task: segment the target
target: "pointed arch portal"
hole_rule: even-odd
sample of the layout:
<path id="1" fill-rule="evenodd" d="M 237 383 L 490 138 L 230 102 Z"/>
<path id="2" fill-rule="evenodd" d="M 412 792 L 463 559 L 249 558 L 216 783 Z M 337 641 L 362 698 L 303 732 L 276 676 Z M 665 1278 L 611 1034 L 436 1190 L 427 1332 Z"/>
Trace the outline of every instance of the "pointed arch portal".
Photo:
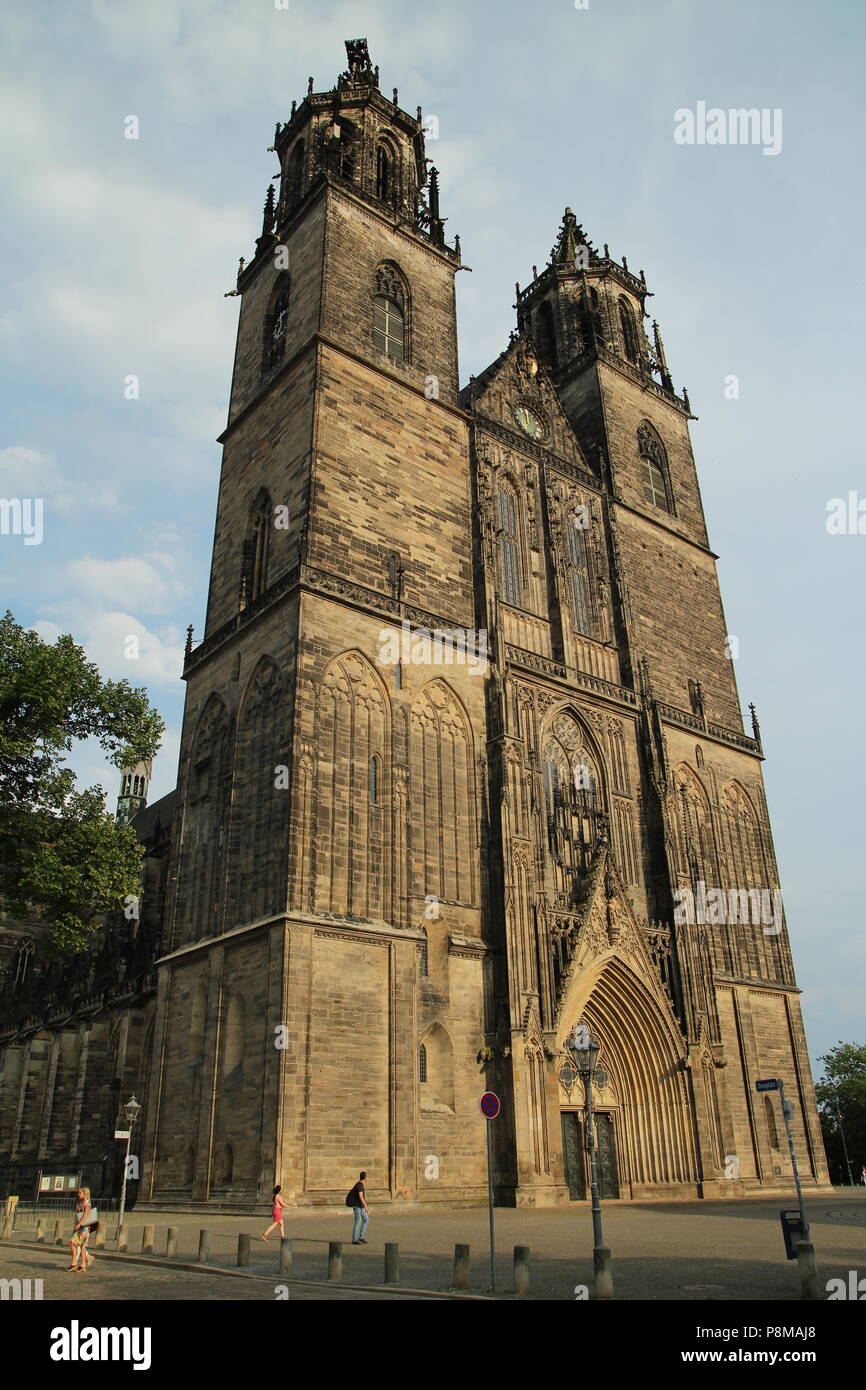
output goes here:
<path id="1" fill-rule="evenodd" d="M 677 1184 L 698 1184 L 698 1175 L 683 1044 L 669 1009 L 624 957 L 614 951 L 607 954 L 571 983 L 562 1008 L 557 1039 L 558 1051 L 564 1055 L 565 1039 L 578 1022 L 586 1024 L 601 1046 L 599 1061 L 608 1077 L 604 1088 L 594 1088 L 593 1105 L 601 1119 L 598 1136 L 600 1157 L 605 1163 L 605 1128 L 609 1126 L 607 1141 L 618 1195 L 645 1196 Z M 572 1196 L 582 1196 L 583 1174 L 574 1168 L 580 1150 L 569 1136 L 569 1125 L 576 1130 L 583 1111 L 582 1083 L 578 1082 L 570 1091 L 560 1082 L 560 1107 L 565 1118 L 564 1135 L 566 1178 Z"/>

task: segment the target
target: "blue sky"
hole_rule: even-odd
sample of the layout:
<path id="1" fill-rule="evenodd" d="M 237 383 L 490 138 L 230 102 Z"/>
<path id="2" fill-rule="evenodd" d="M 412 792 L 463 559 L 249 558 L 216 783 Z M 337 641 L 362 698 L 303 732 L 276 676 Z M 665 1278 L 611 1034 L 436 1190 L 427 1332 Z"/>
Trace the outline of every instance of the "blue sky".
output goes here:
<path id="1" fill-rule="evenodd" d="M 266 148 L 311 74 L 327 90 L 345 65 L 343 39 L 366 35 L 385 90 L 439 118 L 440 137 L 428 150 L 439 166 L 449 235 L 459 232 L 470 273 L 458 276 L 462 380 L 498 355 L 514 322 L 514 285 L 546 263 L 565 205 L 571 205 L 591 238 L 646 272 L 676 386 L 687 385 L 698 421 L 692 429 L 712 543 L 718 553 L 729 630 L 741 640 L 737 672 L 743 704 L 757 703 L 767 752 L 766 781 L 812 1056 L 841 1039 L 866 1041 L 860 791 L 865 771 L 863 590 L 866 536 L 826 534 L 826 502 L 866 488 L 861 420 L 864 214 L 862 64 L 866 10 L 858 0 L 760 0 L 593 0 L 581 11 L 569 0 L 340 4 L 263 0 L 87 0 L 71 5 L 4 7 L 0 155 L 6 210 L 0 228 L 6 288 L 0 307 L 0 495 L 45 498 L 45 538 L 39 547 L 0 535 L 0 602 L 48 637 L 70 630 L 107 674 L 146 685 L 170 726 L 152 794 L 173 786 L 183 694 L 179 674 L 185 626 L 202 629 L 216 493 L 238 309 L 224 296 L 258 233 L 264 192 L 277 166 Z M 776 158 L 752 146 L 677 146 L 674 111 L 696 106 L 781 108 L 784 146 Z M 76 762 L 84 779 L 113 787 L 114 775 L 89 747 Z M 123 639 L 138 634 L 142 654 L 131 672 Z M 140 378 L 139 400 L 123 398 L 127 376 Z M 126 116 L 138 116 L 140 139 L 124 139 Z M 739 377 L 739 400 L 725 399 L 725 379 Z"/>

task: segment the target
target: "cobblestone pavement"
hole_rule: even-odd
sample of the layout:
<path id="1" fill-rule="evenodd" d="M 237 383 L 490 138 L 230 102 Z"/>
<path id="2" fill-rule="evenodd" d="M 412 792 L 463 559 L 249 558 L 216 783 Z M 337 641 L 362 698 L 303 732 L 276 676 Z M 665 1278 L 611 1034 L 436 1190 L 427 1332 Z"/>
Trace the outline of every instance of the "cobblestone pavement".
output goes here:
<path id="1" fill-rule="evenodd" d="M 797 1206 L 794 1197 L 679 1203 L 603 1203 L 604 1237 L 612 1251 L 618 1300 L 781 1301 L 800 1299 L 797 1264 L 786 1261 L 778 1211 Z M 382 1282 L 385 1241 L 400 1243 L 401 1284 L 408 1288 L 445 1292 L 450 1286 L 454 1244 L 471 1244 L 470 1291 L 485 1294 L 490 1285 L 485 1208 L 402 1211 L 373 1208 L 366 1247 L 351 1247 L 351 1216 L 338 1210 L 287 1212 L 286 1232 L 294 1241 L 294 1277 L 319 1281 L 326 1279 L 328 1240 L 343 1241 L 343 1282 L 377 1287 Z M 496 1211 L 497 1289 L 508 1295 L 512 1288 L 512 1254 L 514 1245 L 529 1245 L 533 1297 L 548 1300 L 573 1299 L 575 1286 L 592 1284 L 592 1228 L 589 1207 L 581 1203 L 553 1210 L 501 1209 Z M 182 1214 L 135 1211 L 128 1216 L 130 1252 L 140 1251 L 143 1225 L 156 1226 L 155 1252 L 164 1253 L 167 1225 L 178 1227 L 177 1259 L 195 1261 L 200 1227 L 206 1226 L 211 1234 L 212 1263 L 228 1269 L 235 1264 L 238 1233 L 251 1234 L 251 1271 L 278 1279 L 278 1240 L 265 1245 L 259 1238 L 270 1216 L 222 1216 L 209 1213 Z M 866 1278 L 866 1188 L 806 1198 L 822 1283 L 856 1270 Z M 240 1280 L 221 1279 L 214 1298 L 258 1297 L 235 1289 Z M 14 1238 L 30 1240 L 32 1227 L 21 1226 Z M 113 1248 L 114 1225 L 108 1224 L 108 1250 Z M 130 1278 L 153 1278 L 146 1270 Z M 183 1279 L 209 1279 L 194 1272 Z M 83 1283 L 89 1276 L 63 1276 Z"/>
<path id="2" fill-rule="evenodd" d="M 68 1251 L 25 1251 L 0 1247 L 0 1279 L 43 1280 L 43 1301 L 198 1301 L 252 1301 L 273 1302 L 277 1300 L 278 1279 L 271 1285 L 263 1281 L 171 1269 L 160 1270 L 152 1267 L 96 1258 L 93 1265 L 83 1274 L 67 1273 Z M 393 1298 L 389 1294 L 338 1288 L 311 1288 L 292 1284 L 289 1288 L 289 1301 L 376 1300 Z M 398 1296 L 400 1302 L 415 1301 L 408 1295 Z"/>

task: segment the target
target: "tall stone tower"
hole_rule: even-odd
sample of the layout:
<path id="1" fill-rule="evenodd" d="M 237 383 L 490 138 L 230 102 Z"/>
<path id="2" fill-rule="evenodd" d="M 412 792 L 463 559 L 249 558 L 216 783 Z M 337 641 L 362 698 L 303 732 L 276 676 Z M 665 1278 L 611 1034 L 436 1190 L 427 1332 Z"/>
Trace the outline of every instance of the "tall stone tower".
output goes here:
<path id="1" fill-rule="evenodd" d="M 161 963 L 148 1141 L 151 1196 L 255 1199 L 278 1181 L 297 1201 L 338 1201 L 362 1166 L 376 1198 L 416 1198 L 423 1192 L 444 1199 L 483 1190 L 484 1128 L 465 1122 L 477 1098 L 485 1027 L 481 857 L 485 682 L 464 663 L 448 669 L 413 662 L 410 633 L 474 629 L 471 487 L 466 414 L 459 407 L 454 280 L 460 249 L 445 242 L 436 174 L 427 167 L 422 121 L 382 95 L 365 40 L 347 43 L 348 67 L 332 91 L 310 93 L 275 134 L 281 186 L 269 189 L 257 252 L 239 276 L 240 322 L 219 495 L 206 629 L 201 645 L 189 651 L 166 956 Z"/>
<path id="2" fill-rule="evenodd" d="M 594 249 L 568 208 L 547 268 L 517 295 L 518 333 L 503 355 L 461 397 L 471 416 L 478 580 L 496 659 L 490 687 L 492 934 L 503 924 L 505 950 L 494 952 L 496 1059 L 512 1129 L 500 1155 L 503 1178 L 519 1202 L 559 1201 L 563 1179 L 572 1198 L 587 1192 L 582 1088 L 565 1043 L 578 1023 L 600 1042 L 602 1070 L 594 1091 L 603 1192 L 612 1197 L 680 1193 L 727 1195 L 791 1182 L 779 1099 L 756 1094 L 756 1079 L 779 1076 L 793 1100 L 797 1159 L 809 1182 L 826 1183 L 827 1175 L 763 789 L 759 730 L 744 734 L 733 668 L 737 642 L 727 632 L 688 433 L 689 398 L 674 391 L 657 324 L 651 348 L 645 332 L 646 279 Z"/>
<path id="3" fill-rule="evenodd" d="M 454 283 L 461 247 L 447 243 L 422 122 L 383 95 L 364 40 L 347 43 L 348 67 L 331 91 L 309 93 L 274 137 L 280 185 L 269 188 L 256 253 L 237 278 L 240 316 L 203 640 L 186 654 L 187 693 L 146 1114 L 142 1196 L 161 1202 L 261 1202 L 278 1181 L 295 1204 L 337 1203 L 362 1167 L 376 1201 L 478 1201 L 486 1193 L 485 1134 L 477 1099 L 491 1085 L 504 1100 L 496 1131 L 496 1192 L 502 1202 L 553 1205 L 587 1194 L 582 1098 L 566 1043 L 577 1024 L 596 1035 L 604 1067 L 594 1086 L 603 1187 L 608 1196 L 727 1194 L 787 1184 L 782 1116 L 754 1090 L 761 1075 L 781 1076 L 794 1106 L 795 1145 L 806 1181 L 824 1183 L 826 1174 L 765 802 L 758 730 L 745 735 L 688 431 L 689 399 L 675 394 L 657 329 L 651 349 L 644 330 L 646 281 L 591 247 L 568 210 L 549 265 L 518 298 L 518 330 L 501 358 L 459 393 Z"/>

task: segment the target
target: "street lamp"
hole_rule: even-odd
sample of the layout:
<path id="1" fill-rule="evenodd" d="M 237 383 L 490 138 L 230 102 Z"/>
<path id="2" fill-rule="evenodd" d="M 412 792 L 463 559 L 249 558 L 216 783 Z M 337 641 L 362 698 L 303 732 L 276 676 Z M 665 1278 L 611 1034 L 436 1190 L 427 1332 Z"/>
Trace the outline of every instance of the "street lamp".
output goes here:
<path id="1" fill-rule="evenodd" d="M 851 1165 L 846 1142 L 842 1119 L 839 1107 L 838 1092 L 834 1092 L 833 1101 L 837 1121 L 839 1128 L 848 1175 L 849 1185 L 853 1188 L 854 1182 Z"/>
<path id="2" fill-rule="evenodd" d="M 603 1243 L 597 1152 L 593 1121 L 592 1098 L 592 1082 L 601 1080 L 601 1069 L 598 1065 L 600 1046 L 585 1025 L 578 1023 L 566 1040 L 566 1049 L 584 1085 L 586 1145 L 590 1158 L 595 1281 L 596 1298 L 609 1299 L 613 1297 L 613 1282 L 610 1251 Z"/>
<path id="3" fill-rule="evenodd" d="M 127 1122 L 126 1147 L 124 1159 L 121 1196 L 118 1220 L 118 1234 L 123 1221 L 125 1209 L 128 1165 L 132 1128 L 141 1110 L 141 1106 L 133 1095 L 123 1108 Z"/>

